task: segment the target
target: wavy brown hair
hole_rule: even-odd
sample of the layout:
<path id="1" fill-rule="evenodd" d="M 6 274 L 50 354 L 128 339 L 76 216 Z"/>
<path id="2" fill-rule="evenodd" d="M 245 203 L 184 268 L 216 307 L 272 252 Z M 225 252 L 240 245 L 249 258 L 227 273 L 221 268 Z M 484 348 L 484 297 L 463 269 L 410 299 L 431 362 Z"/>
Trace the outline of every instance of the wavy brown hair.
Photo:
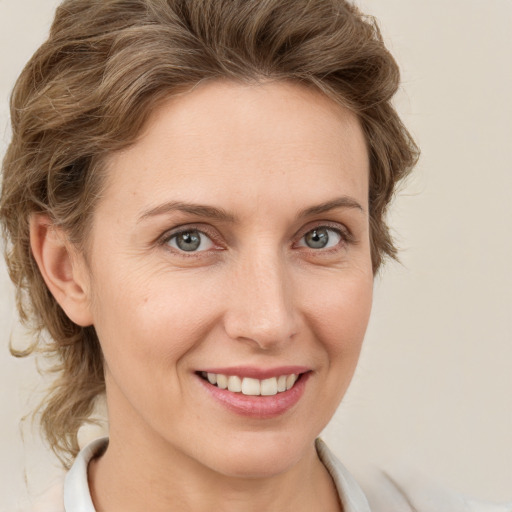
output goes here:
<path id="1" fill-rule="evenodd" d="M 104 391 L 102 354 L 94 326 L 80 327 L 68 318 L 47 289 L 30 250 L 29 221 L 33 213 L 44 213 L 67 233 L 71 241 L 84 251 L 92 212 L 103 185 L 105 156 L 133 144 L 150 114 L 162 100 L 206 80 L 225 79 L 247 83 L 269 80 L 289 80 L 318 89 L 357 114 L 365 134 L 370 160 L 369 216 L 373 268 L 376 273 L 384 257 L 397 255 L 384 218 L 398 182 L 406 176 L 417 160 L 418 150 L 390 102 L 399 85 L 399 69 L 384 44 L 376 22 L 344 0 L 65 0 L 58 8 L 48 39 L 36 52 L 19 77 L 11 98 L 12 139 L 4 159 L 0 211 L 8 269 L 17 291 L 17 302 L 21 319 L 34 330 L 34 343 L 16 356 L 41 351 L 54 357 L 57 378 L 41 408 L 41 427 L 52 448 L 66 465 L 78 453 L 77 430 L 90 414 L 94 398 Z"/>

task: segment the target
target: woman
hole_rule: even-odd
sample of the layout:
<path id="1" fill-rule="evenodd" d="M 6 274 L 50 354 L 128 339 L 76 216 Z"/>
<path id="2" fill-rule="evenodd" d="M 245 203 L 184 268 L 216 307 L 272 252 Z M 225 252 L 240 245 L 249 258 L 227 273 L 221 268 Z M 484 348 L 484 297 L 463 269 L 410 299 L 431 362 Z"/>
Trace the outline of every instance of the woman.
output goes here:
<path id="1" fill-rule="evenodd" d="M 48 41 L 38 50 L 18 80 L 12 98 L 13 137 L 4 162 L 1 209 L 10 275 L 17 287 L 20 314 L 40 335 L 28 353 L 40 348 L 57 357 L 60 375 L 42 409 L 41 424 L 49 443 L 70 469 L 58 508 L 67 512 L 117 510 L 286 510 L 369 511 L 365 495 L 317 436 L 332 417 L 353 376 L 371 308 L 373 278 L 384 257 L 396 254 L 383 217 L 396 185 L 410 170 L 417 159 L 417 148 L 390 103 L 399 81 L 398 67 L 384 46 L 376 26 L 345 1 L 121 0 L 67 0 L 58 8 Z M 110 438 L 96 441 L 79 453 L 77 431 L 91 413 L 94 400 L 106 392 Z"/>

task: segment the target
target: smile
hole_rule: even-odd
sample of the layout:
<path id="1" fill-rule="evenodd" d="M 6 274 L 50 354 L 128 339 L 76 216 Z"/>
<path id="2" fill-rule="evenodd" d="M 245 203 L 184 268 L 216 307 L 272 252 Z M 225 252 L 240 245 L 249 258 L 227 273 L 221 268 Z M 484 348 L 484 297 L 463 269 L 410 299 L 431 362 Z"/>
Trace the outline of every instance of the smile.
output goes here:
<path id="1" fill-rule="evenodd" d="M 261 380 L 259 379 L 247 377 L 241 377 L 234 375 L 227 375 L 218 373 L 200 372 L 200 376 L 211 384 L 220 389 L 249 396 L 271 396 L 288 391 L 293 388 L 299 377 L 298 375 L 294 373 L 287 375 L 282 375 Z"/>
<path id="2" fill-rule="evenodd" d="M 238 415 L 244 416 L 256 419 L 271 419 L 282 415 L 293 409 L 298 403 L 305 392 L 307 384 L 314 373 L 310 367 L 295 365 L 282 366 L 270 368 L 247 366 L 204 368 L 195 372 L 197 381 L 208 396 L 223 408 Z"/>

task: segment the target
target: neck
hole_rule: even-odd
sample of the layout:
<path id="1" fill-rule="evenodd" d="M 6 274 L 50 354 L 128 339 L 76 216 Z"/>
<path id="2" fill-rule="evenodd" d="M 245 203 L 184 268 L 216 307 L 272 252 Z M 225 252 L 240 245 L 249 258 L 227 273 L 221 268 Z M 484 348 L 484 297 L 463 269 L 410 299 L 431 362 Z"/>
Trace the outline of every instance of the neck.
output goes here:
<path id="1" fill-rule="evenodd" d="M 89 483 L 94 504 L 97 512 L 110 512 L 117 509 L 126 512 L 139 512 L 149 510 L 160 512 L 175 510 L 186 512 L 204 512 L 213 510 L 258 512 L 269 510 L 304 512 L 314 510 L 322 510 L 328 512 L 339 512 L 341 508 L 332 479 L 318 457 L 313 443 L 294 466 L 279 474 L 262 477 L 243 477 L 220 474 L 184 454 L 165 446 L 141 446 L 117 436 L 112 431 L 108 449 L 102 457 L 91 462 L 89 469 Z"/>

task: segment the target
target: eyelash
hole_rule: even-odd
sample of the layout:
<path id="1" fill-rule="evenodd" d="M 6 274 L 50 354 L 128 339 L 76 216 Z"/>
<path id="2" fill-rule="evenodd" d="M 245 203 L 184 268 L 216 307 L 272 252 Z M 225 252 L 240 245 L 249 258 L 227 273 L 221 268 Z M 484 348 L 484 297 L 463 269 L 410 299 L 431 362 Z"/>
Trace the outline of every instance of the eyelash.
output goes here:
<path id="1" fill-rule="evenodd" d="M 306 235 L 312 231 L 324 229 L 334 232 L 340 237 L 340 242 L 333 247 L 326 249 L 319 248 L 315 249 L 305 246 L 300 246 L 306 251 L 317 254 L 330 254 L 338 251 L 343 247 L 355 243 L 353 235 L 347 228 L 341 227 L 337 224 L 335 226 L 329 223 L 320 223 L 302 232 L 299 241 L 303 240 Z M 177 231 L 167 232 L 160 240 L 158 244 L 164 246 L 175 254 L 187 258 L 195 258 L 203 256 L 209 250 L 195 251 L 186 251 L 170 247 L 169 245 L 170 241 L 185 233 L 196 232 L 208 238 L 216 245 L 221 245 L 218 240 L 218 237 L 213 235 L 198 227 L 192 225 Z"/>

